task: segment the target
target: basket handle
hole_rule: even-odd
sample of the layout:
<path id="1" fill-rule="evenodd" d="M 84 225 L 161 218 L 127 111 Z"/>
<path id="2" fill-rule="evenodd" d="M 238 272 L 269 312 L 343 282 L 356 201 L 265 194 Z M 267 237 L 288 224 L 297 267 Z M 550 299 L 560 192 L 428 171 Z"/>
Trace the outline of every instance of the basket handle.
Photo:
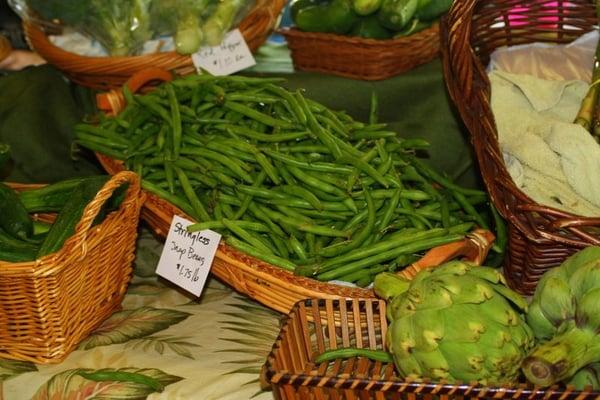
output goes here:
<path id="1" fill-rule="evenodd" d="M 97 193 L 92 201 L 84 209 L 82 216 L 75 229 L 73 242 L 82 244 L 82 251 L 84 256 L 87 252 L 86 241 L 87 235 L 91 227 L 94 220 L 107 200 L 111 197 L 115 190 L 125 183 L 130 183 L 125 197 L 121 203 L 120 208 L 125 207 L 134 201 L 140 196 L 141 188 L 141 184 L 138 175 L 130 171 L 122 171 L 112 176 Z"/>
<path id="2" fill-rule="evenodd" d="M 123 84 L 133 93 L 135 93 L 150 82 L 157 81 L 166 82 L 171 81 L 173 77 L 171 73 L 164 69 L 156 67 L 146 68 L 136 72 Z M 122 111 L 126 105 L 126 101 L 122 89 L 113 89 L 107 92 L 97 94 L 96 99 L 97 107 L 101 110 L 110 115 L 116 115 Z"/>
<path id="3" fill-rule="evenodd" d="M 403 270 L 398 274 L 410 280 L 421 270 L 437 266 L 457 257 L 463 256 L 464 260 L 474 264 L 479 265 L 484 261 L 495 239 L 494 233 L 484 229 L 476 229 L 467 235 L 467 237 L 461 240 L 436 247 L 428 251 L 424 256 Z"/>

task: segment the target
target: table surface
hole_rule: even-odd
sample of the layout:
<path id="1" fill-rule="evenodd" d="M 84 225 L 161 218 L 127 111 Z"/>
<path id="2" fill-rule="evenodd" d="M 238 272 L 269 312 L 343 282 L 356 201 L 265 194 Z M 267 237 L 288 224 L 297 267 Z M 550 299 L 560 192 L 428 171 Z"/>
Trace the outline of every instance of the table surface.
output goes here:
<path id="1" fill-rule="evenodd" d="M 272 399 L 271 392 L 263 390 L 259 382 L 259 371 L 278 333 L 282 315 L 234 291 L 223 283 L 211 277 L 201 298 L 196 299 L 158 279 L 154 273 L 163 244 L 141 223 L 134 277 L 120 311 L 111 317 L 60 364 L 44 365 L 0 360 L 0 400 L 91 398 L 94 393 L 112 399 L 117 393 L 128 399 Z M 307 95 L 333 108 L 344 109 L 360 121 L 367 118 L 371 93 L 375 91 L 379 96 L 380 118 L 403 136 L 424 137 L 431 141 L 430 161 L 450 176 L 457 175 L 461 184 L 476 186 L 478 181 L 467 139 L 451 107 L 444 88 L 440 61 L 436 60 L 403 75 L 385 81 L 367 82 L 309 73 L 294 73 L 285 47 L 271 45 L 260 50 L 257 67 L 247 73 L 286 76 L 290 88 L 305 88 Z M 72 126 L 92 110 L 92 98 L 87 90 L 70 86 L 58 72 L 49 66 L 32 68 L 0 77 L 0 142 L 10 143 L 13 149 L 13 163 L 0 174 L 3 180 L 29 182 L 52 182 L 69 177 L 103 173 L 97 163 L 86 152 L 72 153 Z M 114 369 L 126 368 L 128 372 L 155 377 L 166 386 L 161 393 L 139 383 L 111 381 L 96 382 L 82 378 L 76 371 L 83 369 L 94 372 L 105 368 Z"/>

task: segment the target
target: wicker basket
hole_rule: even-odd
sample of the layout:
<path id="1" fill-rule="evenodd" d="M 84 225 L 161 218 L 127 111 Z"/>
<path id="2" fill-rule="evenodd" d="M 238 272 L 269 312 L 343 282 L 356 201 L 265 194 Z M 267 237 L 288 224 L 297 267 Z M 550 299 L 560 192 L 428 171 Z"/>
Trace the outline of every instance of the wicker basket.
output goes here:
<path id="1" fill-rule="evenodd" d="M 485 69 L 490 54 L 495 48 L 539 41 L 555 43 L 566 43 L 593 29 L 597 21 L 594 3 L 586 0 L 559 1 L 550 3 L 544 0 L 535 0 L 524 3 L 516 0 L 455 0 L 453 7 L 442 23 L 442 52 L 445 76 L 449 92 L 465 124 L 469 130 L 484 181 L 493 202 L 509 225 L 509 242 L 507 256 L 505 260 L 505 274 L 510 286 L 525 294 L 532 294 L 538 281 L 545 271 L 561 263 L 567 256 L 584 247 L 591 245 L 600 245 L 600 218 L 585 218 L 538 204 L 517 188 L 506 169 L 498 143 L 496 127 L 490 104 L 490 86 Z M 553 17 L 553 23 L 542 17 Z M 508 23 L 509 19 L 519 24 Z"/>
<path id="2" fill-rule="evenodd" d="M 139 70 L 149 67 L 158 67 L 174 72 L 179 75 L 186 75 L 196 71 L 190 56 L 186 55 L 181 55 L 175 52 L 164 52 L 146 55 L 122 57 L 93 57 L 81 56 L 64 50 L 52 44 L 42 29 L 33 23 L 25 22 L 24 27 L 25 35 L 31 47 L 47 61 L 61 70 L 74 82 L 84 86 L 102 90 L 119 87 L 132 75 Z M 285 4 L 285 0 L 257 0 L 256 5 L 238 26 L 252 51 L 256 51 L 264 42 L 271 33 L 277 22 L 281 11 Z"/>
<path id="3" fill-rule="evenodd" d="M 294 28 L 289 28 L 281 30 L 287 41 L 291 54 L 294 66 L 298 70 L 326 73 L 363 80 L 380 80 L 404 73 L 419 65 L 429 62 L 438 56 L 439 50 L 439 26 L 436 22 L 429 28 L 409 36 L 386 40 L 367 39 L 333 34 L 304 32 Z"/>
<path id="4" fill-rule="evenodd" d="M 398 377 L 392 364 L 371 361 L 364 358 L 353 358 L 315 365 L 313 358 L 327 349 L 352 346 L 360 348 L 385 349 L 387 324 L 384 301 L 373 299 L 333 300 L 315 299 L 302 301 L 295 305 L 283 323 L 281 330 L 263 368 L 263 379 L 272 385 L 275 399 L 297 400 L 328 399 L 346 400 L 388 399 L 392 400 L 409 399 L 445 400 L 454 399 L 599 399 L 600 392 L 576 391 L 571 388 L 557 387 L 542 389 L 529 385 L 517 383 L 513 386 L 499 387 L 488 387 L 476 384 L 457 384 L 406 381 Z"/>
<path id="5" fill-rule="evenodd" d="M 73 236 L 68 239 L 59 251 L 31 262 L 11 263 L 0 261 L 0 358 L 29 361 L 37 363 L 56 363 L 62 360 L 92 331 L 119 307 L 125 293 L 132 271 L 131 264 L 134 258 L 140 208 L 144 199 L 140 189 L 139 177 L 131 172 L 122 172 L 112 177 L 87 206 Z M 92 227 L 92 222 L 113 191 L 124 183 L 129 183 L 128 191 L 118 210 L 109 214 L 100 225 Z M 11 185 L 18 190 L 27 190 L 40 185 Z M 40 217 L 47 220 L 50 215 Z"/>

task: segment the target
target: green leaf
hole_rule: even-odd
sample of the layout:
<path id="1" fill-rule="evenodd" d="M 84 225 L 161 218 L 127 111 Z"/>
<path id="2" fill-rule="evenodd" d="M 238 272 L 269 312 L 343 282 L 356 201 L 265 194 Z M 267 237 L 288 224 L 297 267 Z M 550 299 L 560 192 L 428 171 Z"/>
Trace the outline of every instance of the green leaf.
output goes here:
<path id="1" fill-rule="evenodd" d="M 135 310 L 125 310 L 114 314 L 108 319 L 89 337 L 80 344 L 78 349 L 85 350 L 95 347 L 128 342 L 127 341 L 144 337 L 165 329 L 184 320 L 191 314 L 175 310 L 165 309 L 158 309 L 150 307 L 143 307 Z"/>
<path id="2" fill-rule="evenodd" d="M 193 347 L 201 347 L 200 345 L 186 341 L 184 340 L 189 338 L 187 337 L 183 337 L 167 336 L 155 335 L 139 339 L 134 341 L 132 345 L 134 349 L 142 345 L 144 351 L 149 351 L 152 346 L 154 346 L 154 350 L 161 354 L 163 354 L 165 347 L 168 347 L 170 350 L 179 355 L 187 358 L 194 359 L 193 355 L 188 348 Z M 129 346 L 130 342 L 125 347 Z"/>
<path id="3" fill-rule="evenodd" d="M 157 369 L 122 368 L 124 369 L 103 369 L 99 370 L 83 369 L 71 369 L 55 375 L 38 389 L 32 400 L 46 400 L 50 399 L 71 400 L 81 399 L 108 400 L 114 399 L 127 400 L 143 400 L 153 393 L 160 390 L 165 386 L 179 381 L 184 378 L 168 374 Z"/>
<path id="4" fill-rule="evenodd" d="M 162 285 L 158 282 L 154 283 L 142 282 L 140 283 L 131 283 L 128 288 L 127 293 L 129 295 L 150 296 L 154 296 L 163 291 L 167 289 L 167 287 Z"/>
<path id="5" fill-rule="evenodd" d="M 0 359 L 0 382 L 27 372 L 34 372 L 38 370 L 35 364 L 31 363 L 31 362 Z"/>

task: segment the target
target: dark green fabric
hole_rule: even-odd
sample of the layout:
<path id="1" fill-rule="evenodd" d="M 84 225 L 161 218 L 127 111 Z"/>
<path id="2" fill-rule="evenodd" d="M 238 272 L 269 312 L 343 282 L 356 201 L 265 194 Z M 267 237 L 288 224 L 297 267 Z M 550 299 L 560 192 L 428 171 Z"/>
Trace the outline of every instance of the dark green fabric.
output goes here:
<path id="1" fill-rule="evenodd" d="M 443 82 L 441 63 L 437 60 L 399 76 L 387 80 L 371 82 L 305 72 L 289 73 L 283 59 L 275 57 L 277 62 L 271 65 L 263 60 L 262 68 L 253 69 L 252 74 L 284 76 L 287 80 L 286 86 L 293 89 L 303 88 L 308 96 L 330 107 L 346 111 L 358 120 L 364 121 L 368 119 L 370 99 L 373 90 L 377 93 L 379 100 L 379 116 L 381 122 L 386 122 L 403 137 L 421 137 L 429 140 L 432 145 L 428 153 L 431 163 L 450 176 L 463 169 L 473 160 L 466 136 L 452 110 Z M 71 154 L 72 126 L 84 116 L 84 109 L 89 111 L 90 93 L 86 90 L 74 90 L 56 70 L 47 65 L 28 69 L 0 77 L 0 140 L 9 143 L 13 149 L 12 155 L 14 162 L 9 171 L 4 171 L 3 180 L 28 182 L 52 182 L 69 177 L 103 173 L 94 158 L 88 152 L 80 153 L 78 160 L 73 160 Z M 478 185 L 477 172 L 472 167 L 460 178 L 459 183 L 471 186 Z"/>
<path id="2" fill-rule="evenodd" d="M 102 172 L 100 168 L 91 157 L 81 157 L 77 160 L 73 160 L 71 154 L 72 126 L 82 119 L 85 102 L 82 96 L 85 92 L 74 90 L 58 71 L 48 65 L 37 67 L 32 67 L 0 77 L 0 141 L 10 144 L 12 161 L 2 172 L 1 179 L 19 182 L 53 182 L 73 176 L 78 176 L 98 174 Z"/>

